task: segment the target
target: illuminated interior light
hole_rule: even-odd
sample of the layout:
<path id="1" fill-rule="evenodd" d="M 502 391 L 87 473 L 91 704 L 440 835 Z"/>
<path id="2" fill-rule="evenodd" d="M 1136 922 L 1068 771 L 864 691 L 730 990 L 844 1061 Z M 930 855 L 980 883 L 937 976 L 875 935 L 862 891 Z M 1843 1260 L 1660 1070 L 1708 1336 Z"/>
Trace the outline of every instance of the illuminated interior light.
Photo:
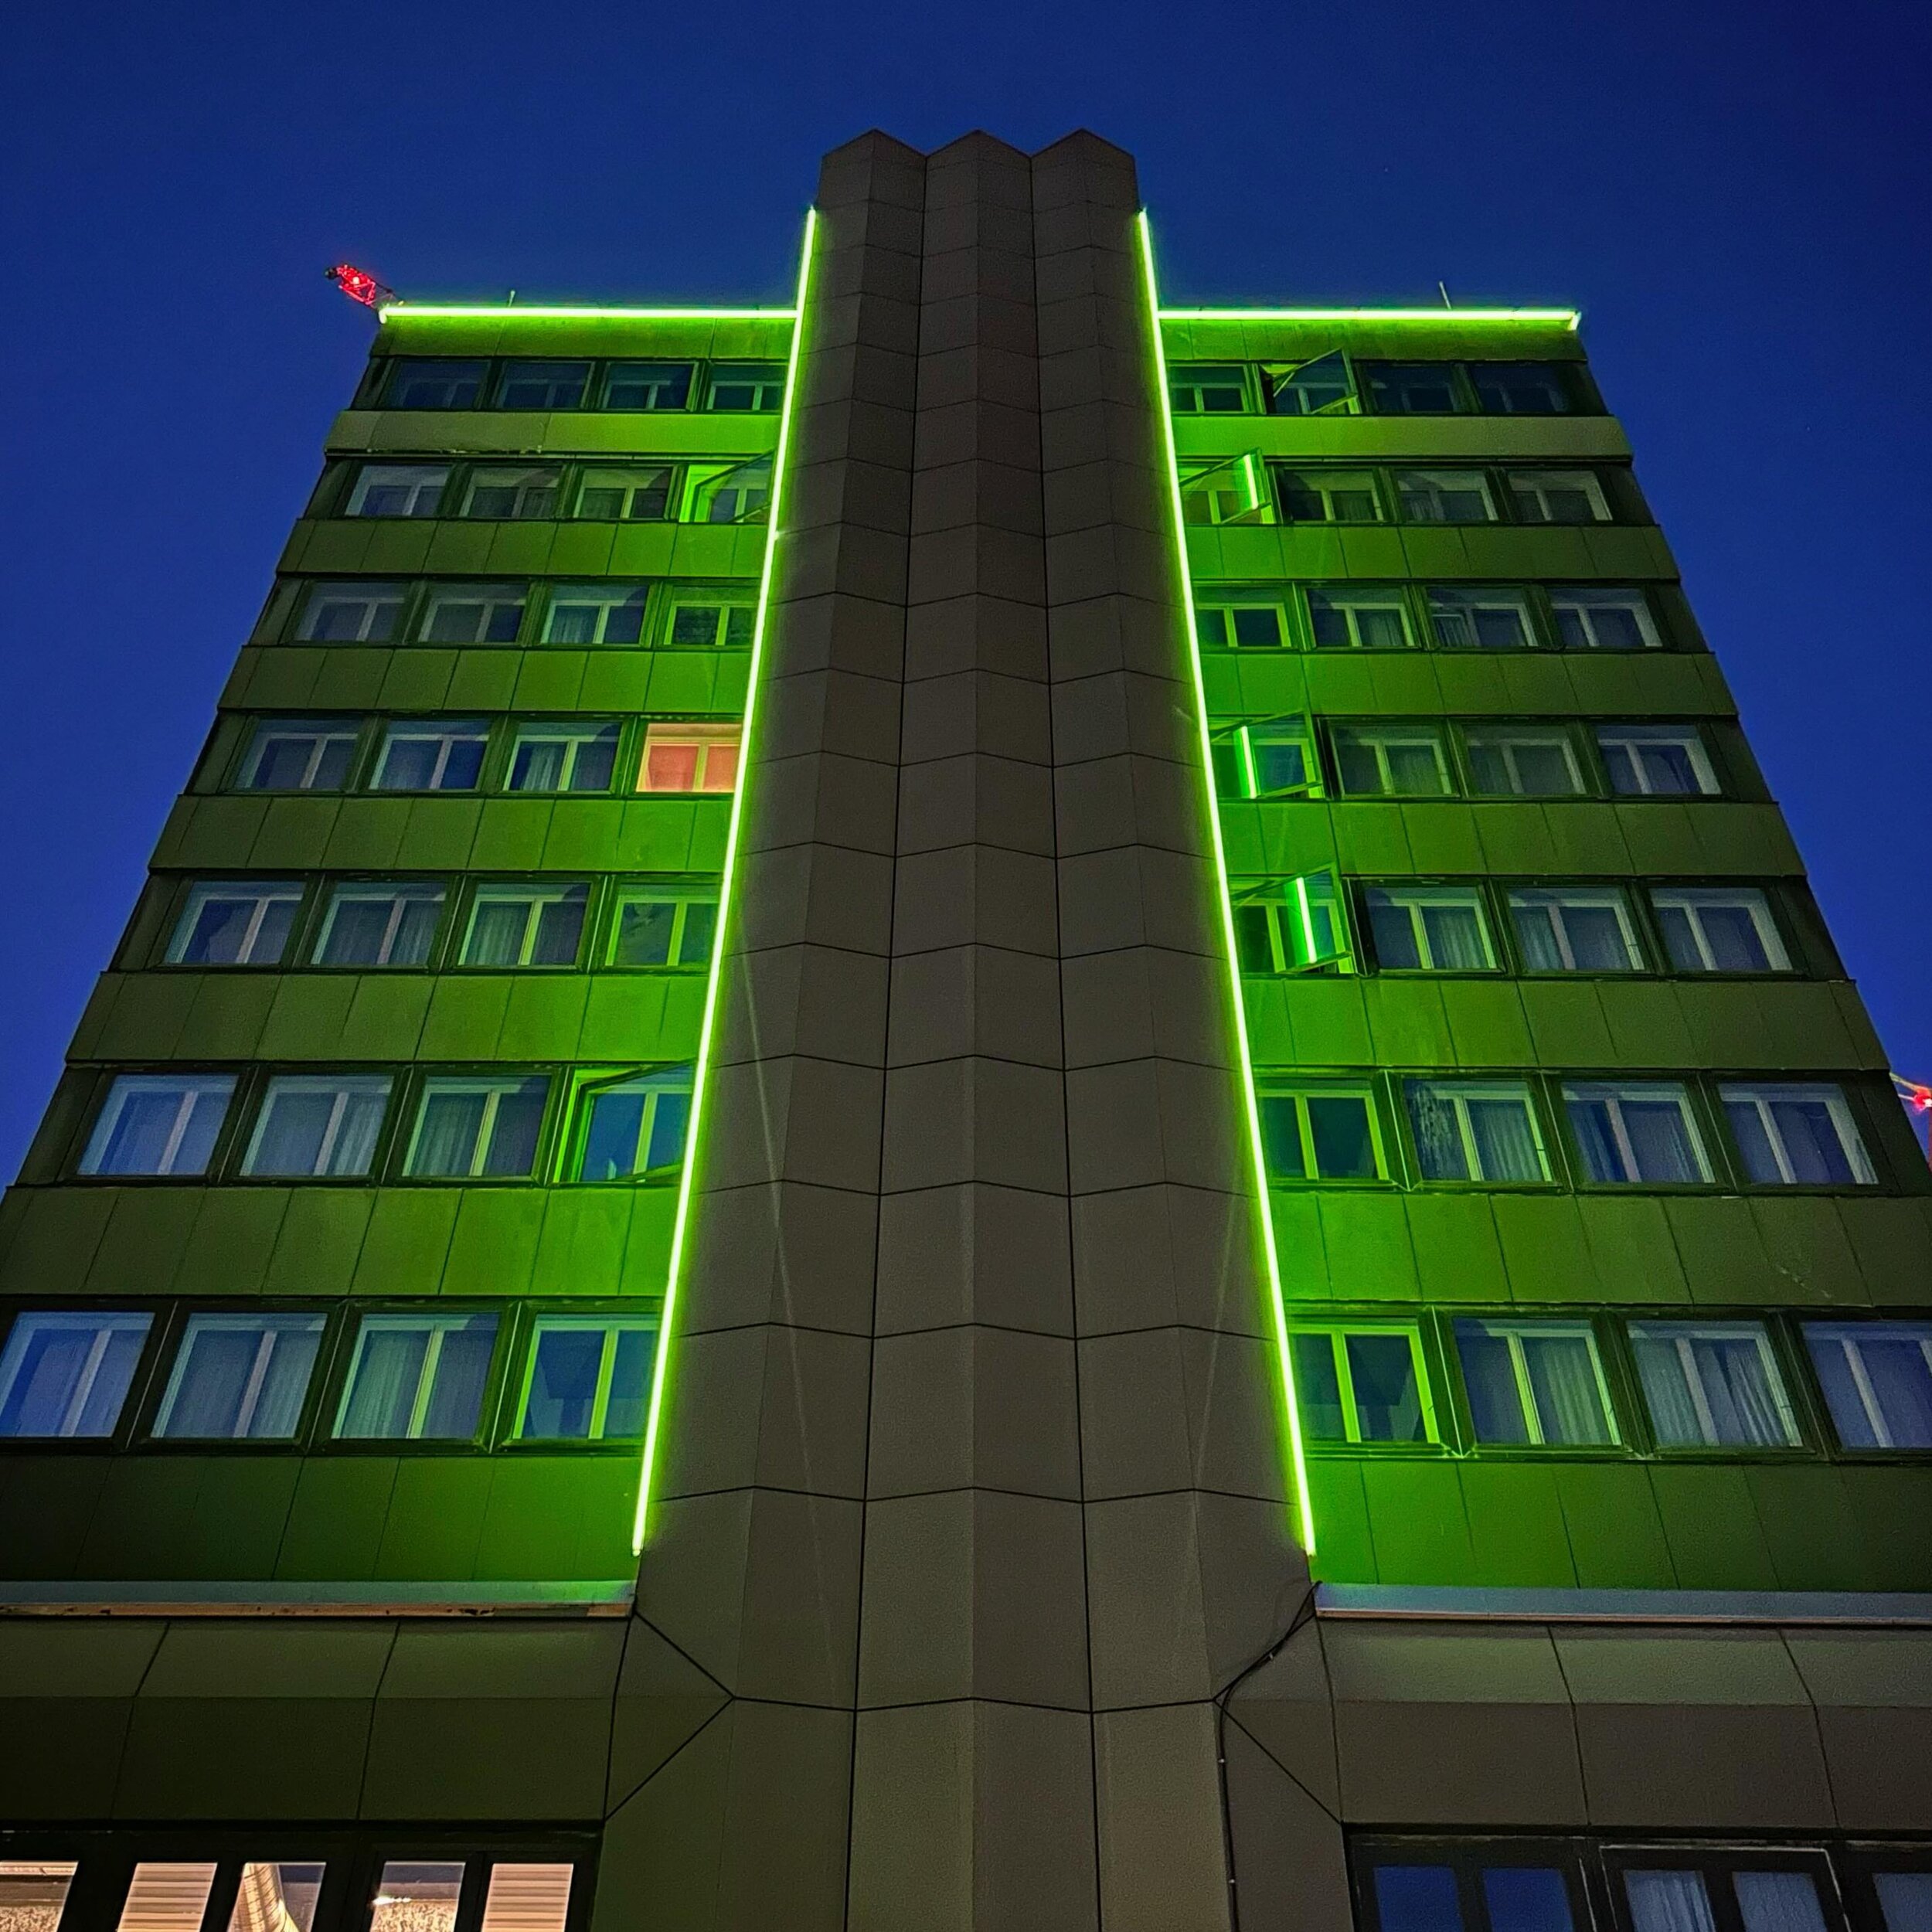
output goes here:
<path id="1" fill-rule="evenodd" d="M 522 320 L 755 321 L 790 321 L 797 319 L 795 308 L 743 307 L 709 307 L 430 303 L 393 300 L 382 302 L 377 310 L 381 320 Z"/>
<path id="2" fill-rule="evenodd" d="M 1335 322 L 1447 324 L 1471 323 L 1556 325 L 1574 330 L 1580 324 L 1580 311 L 1567 308 L 1170 308 L 1159 310 L 1162 321 L 1192 323 L 1291 322 Z"/>
<path id="3" fill-rule="evenodd" d="M 787 472 L 787 464 L 817 223 L 815 210 L 808 210 L 801 247 L 795 307 L 785 312 L 796 318 L 788 354 L 772 473 L 771 497 L 750 648 L 736 786 L 733 791 L 719 883 L 719 910 L 708 973 L 693 1077 L 692 1110 L 673 1223 L 658 1342 L 647 1412 L 633 1538 L 634 1553 L 641 1553 L 646 1538 L 656 1454 L 661 1435 L 689 1228 L 708 1096 L 708 1075 L 734 901 L 733 889 L 745 804 L 750 784 L 761 665 Z"/>
<path id="4" fill-rule="evenodd" d="M 1178 457 L 1170 408 L 1165 349 L 1158 323 L 1151 330 L 1171 499 L 1173 534 L 1199 733 L 1204 803 L 1216 874 L 1238 1067 L 1245 1111 L 1272 1330 L 1277 1352 L 1302 1548 L 1311 1556 L 1315 1548 L 1315 1532 L 1297 1395 L 1294 1381 L 1285 1308 L 1237 950 L 1230 883 L 1213 782 L 1208 706 L 1183 518 Z M 1138 216 L 1138 235 L 1150 316 L 1161 318 L 1150 226 L 1144 210 Z M 1304 896 L 1304 919 L 1310 918 Z"/>

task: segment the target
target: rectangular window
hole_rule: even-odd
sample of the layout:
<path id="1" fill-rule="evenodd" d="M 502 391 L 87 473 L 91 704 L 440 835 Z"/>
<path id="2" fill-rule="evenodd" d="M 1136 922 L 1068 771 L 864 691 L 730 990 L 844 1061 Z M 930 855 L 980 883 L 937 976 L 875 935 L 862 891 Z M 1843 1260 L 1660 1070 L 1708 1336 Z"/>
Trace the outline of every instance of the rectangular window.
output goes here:
<path id="1" fill-rule="evenodd" d="M 1522 1082 L 1410 1079 L 1405 1083 L 1406 1097 L 1421 1175 L 1425 1180 L 1501 1184 L 1546 1182 L 1551 1178 L 1541 1132 L 1529 1088 Z"/>
<path id="2" fill-rule="evenodd" d="M 514 740 L 507 788 L 512 792 L 602 792 L 609 791 L 614 774 L 620 728 L 617 724 L 572 725 L 544 723 L 519 725 Z"/>
<path id="3" fill-rule="evenodd" d="M 1281 604 L 1274 602 L 1209 603 L 1196 605 L 1196 634 L 1204 648 L 1285 648 L 1289 641 L 1286 615 Z"/>
<path id="4" fill-rule="evenodd" d="M 1444 414 L 1460 412 L 1464 406 L 1453 362 L 1357 361 L 1355 366 L 1359 379 L 1365 384 L 1374 413 L 1379 414 Z"/>
<path id="5" fill-rule="evenodd" d="M 543 634 L 544 643 L 580 646 L 635 645 L 641 641 L 649 587 L 641 583 L 607 581 L 588 584 L 563 584 L 553 587 Z"/>
<path id="6" fill-rule="evenodd" d="M 1477 1859 L 1461 1847 L 1442 1845 L 1379 1852 L 1372 1860 L 1365 1902 L 1373 1902 L 1372 1932 L 1463 1932 L 1466 1925 L 1471 1932 L 1569 1932 L 1591 1925 L 1580 1882 L 1566 1860 L 1561 1867 L 1547 1862 L 1513 1863 L 1511 1858 L 1535 1855 L 1516 1852 L 1492 1842 L 1480 1846 Z M 1420 1862 L 1425 1858 L 1457 1860 L 1455 1863 Z"/>
<path id="7" fill-rule="evenodd" d="M 587 884 L 569 885 L 485 885 L 477 887 L 458 963 L 463 966 L 488 968 L 575 966 L 580 949 L 589 892 Z"/>
<path id="8" fill-rule="evenodd" d="M 258 720 L 247 750 L 236 773 L 236 789 L 245 791 L 334 791 L 345 788 L 355 752 L 359 728 L 354 722 L 321 719 L 278 719 Z"/>
<path id="9" fill-rule="evenodd" d="M 375 791 L 473 791 L 479 783 L 488 739 L 488 724 L 478 720 L 393 720 L 386 726 L 371 785 Z"/>
<path id="10" fill-rule="evenodd" d="M 1766 1328 L 1761 1321 L 1638 1321 L 1628 1325 L 1640 1383 L 1658 1443 L 1663 1447 L 1790 1447 L 1799 1441 L 1794 1416 Z"/>
<path id="11" fill-rule="evenodd" d="M 609 964 L 631 968 L 697 967 L 709 964 L 717 925 L 719 903 L 716 897 L 682 898 L 668 896 L 648 887 L 620 888 L 611 930 Z"/>
<path id="12" fill-rule="evenodd" d="M 397 358 L 390 365 L 383 393 L 386 407 L 413 410 L 471 409 L 477 406 L 487 366 L 485 361 L 445 358 Z"/>
<path id="13" fill-rule="evenodd" d="M 435 518 L 451 470 L 448 464 L 366 463 L 358 469 L 342 513 L 351 518 Z"/>
<path id="14" fill-rule="evenodd" d="M 1751 1852 L 1673 1854 L 1668 1848 L 1652 1846 L 1639 1851 L 1613 1852 L 1606 1862 L 1622 1886 L 1633 1932 L 1728 1932 L 1734 1924 L 1740 1932 L 1825 1932 L 1842 1923 L 1835 1898 L 1828 1922 L 1818 1883 L 1827 1874 L 1791 1868 L 1805 1855 L 1767 1846 Z"/>
<path id="15" fill-rule="evenodd" d="M 1332 872 L 1321 871 L 1276 883 L 1243 895 L 1233 908 L 1240 964 L 1244 972 L 1259 974 L 1297 972 L 1338 964 L 1345 971 L 1352 968 L 1347 922 Z"/>
<path id="16" fill-rule="evenodd" d="M 1250 799 L 1276 796 L 1321 796 L 1321 789 L 1311 721 L 1304 716 L 1242 726 L 1214 740 L 1212 750 L 1217 783 L 1223 796 Z"/>
<path id="17" fill-rule="evenodd" d="M 493 1863 L 479 1932 L 566 1932 L 573 1868 L 569 1862 L 533 1863 Z"/>
<path id="18" fill-rule="evenodd" d="M 71 1860 L 0 1859 L 0 1923 L 13 1932 L 58 1932 L 78 1862 Z"/>
<path id="19" fill-rule="evenodd" d="M 675 470 L 663 465 L 608 465 L 586 469 L 580 476 L 574 514 L 580 519 L 607 521 L 662 520 L 668 515 Z"/>
<path id="20" fill-rule="evenodd" d="M 749 648 L 752 642 L 756 616 L 755 600 L 713 591 L 674 591 L 670 594 L 663 641 L 672 648 Z"/>
<path id="21" fill-rule="evenodd" d="M 1468 365 L 1468 372 L 1485 413 L 1518 414 L 1552 414 L 1570 413 L 1574 406 L 1565 368 L 1559 364 L 1530 362 L 1480 362 Z"/>
<path id="22" fill-rule="evenodd" d="M 1803 1336 L 1839 1440 L 1849 1450 L 1921 1450 L 1932 1447 L 1932 1321 L 1804 1321 Z"/>
<path id="23" fill-rule="evenodd" d="M 418 641 L 437 644 L 465 645 L 515 642 L 519 635 L 529 597 L 528 584 L 519 582 L 436 583 L 430 589 L 416 631 Z"/>
<path id="24" fill-rule="evenodd" d="M 1498 964 L 1490 935 L 1481 893 L 1475 886 L 1389 885 L 1366 888 L 1363 898 L 1373 938 L 1377 964 L 1383 971 L 1440 972 L 1492 971 Z"/>
<path id="25" fill-rule="evenodd" d="M 1175 414 L 1242 413 L 1248 407 L 1246 372 L 1243 365 L 1176 362 L 1168 368 L 1168 384 L 1172 410 Z"/>
<path id="26" fill-rule="evenodd" d="M 218 1869 L 215 1863 L 144 1862 L 135 1865 L 117 1923 L 117 1932 L 199 1932 Z"/>
<path id="27" fill-rule="evenodd" d="M 646 793 L 729 793 L 736 787 L 740 727 L 734 725 L 652 724 L 648 728 L 638 787 Z"/>
<path id="28" fill-rule="evenodd" d="M 1388 1176 L 1372 1097 L 1366 1089 L 1325 1088 L 1294 1092 L 1263 1091 L 1259 1103 L 1266 1166 L 1270 1180 L 1336 1182 L 1384 1180 Z"/>
<path id="29" fill-rule="evenodd" d="M 1372 471 L 1291 468 L 1278 464 L 1271 466 L 1283 519 L 1291 522 L 1369 523 L 1382 521 L 1383 512 Z"/>
<path id="30" fill-rule="evenodd" d="M 247 1175 L 293 1178 L 362 1177 L 370 1172 L 392 1084 L 389 1075 L 277 1075 L 270 1080 L 241 1169 Z"/>
<path id="31" fill-rule="evenodd" d="M 250 1862 L 242 1865 L 235 1903 L 228 1922 L 227 1932 L 313 1932 L 325 1867 L 321 1862 Z"/>
<path id="32" fill-rule="evenodd" d="M 1182 466 L 1180 478 L 1183 522 L 1191 525 L 1272 524 L 1275 519 L 1274 505 L 1261 461 L 1252 451 L 1221 462 L 1191 462 Z"/>
<path id="33" fill-rule="evenodd" d="M 389 1860 L 384 1864 L 370 1913 L 369 1932 L 454 1932 L 462 1890 L 464 1867 L 461 1862 L 404 1862 Z"/>
<path id="34" fill-rule="evenodd" d="M 1520 589 L 1492 587 L 1431 587 L 1426 594 L 1437 642 L 1444 648 L 1489 650 L 1528 648 L 1534 644 L 1535 633 L 1527 594 Z"/>
<path id="35" fill-rule="evenodd" d="M 710 366 L 704 407 L 714 412 L 776 412 L 782 406 L 786 366 L 782 362 L 718 363 Z"/>
<path id="36" fill-rule="evenodd" d="M 311 964 L 330 967 L 419 968 L 427 962 L 440 917 L 446 889 L 440 882 L 394 885 L 376 883 L 350 883 L 335 886 L 312 949 Z"/>
<path id="37" fill-rule="evenodd" d="M 772 484 L 772 462 L 770 457 L 761 457 L 727 466 L 695 465 L 686 474 L 682 519 L 689 523 L 741 524 L 763 521 L 767 515 Z"/>
<path id="38" fill-rule="evenodd" d="M 500 371 L 493 404 L 497 409 L 512 410 L 573 410 L 582 407 L 591 365 L 587 361 L 518 359 L 505 362 Z"/>
<path id="39" fill-rule="evenodd" d="M 471 471 L 461 514 L 468 519 L 505 521 L 552 519 L 557 515 L 561 470 L 556 464 L 505 465 L 479 465 Z"/>
<path id="40" fill-rule="evenodd" d="M 694 367 L 689 362 L 614 362 L 607 369 L 601 406 L 607 410 L 631 411 L 682 410 L 689 406 Z"/>
<path id="41" fill-rule="evenodd" d="M 1565 1082 L 1563 1098 L 1586 1180 L 1600 1185 L 1709 1185 L 1713 1177 L 1685 1086 L 1675 1081 Z"/>
<path id="42" fill-rule="evenodd" d="M 1496 520 L 1495 508 L 1487 476 L 1480 470 L 1403 470 L 1396 471 L 1395 481 L 1402 517 L 1410 522 L 1476 523 Z"/>
<path id="43" fill-rule="evenodd" d="M 1348 796 L 1447 797 L 1454 791 L 1446 745 L 1440 729 L 1427 725 L 1335 726 L 1331 735 L 1341 791 Z"/>
<path id="44" fill-rule="evenodd" d="M 1318 648 L 1406 648 L 1413 645 L 1406 597 L 1397 586 L 1352 587 L 1328 584 L 1318 589 L 1310 586 L 1306 593 L 1313 642 Z"/>
<path id="45" fill-rule="evenodd" d="M 1619 886 L 1511 887 L 1507 897 L 1525 971 L 1532 973 L 1622 973 L 1644 971 L 1644 962 L 1624 890 Z"/>
<path id="46" fill-rule="evenodd" d="M 685 1155 L 692 1090 L 692 1070 L 679 1066 L 648 1074 L 587 1087 L 578 1097 L 575 1156 L 570 1178 L 580 1182 L 632 1181 L 667 1176 L 682 1165 Z"/>
<path id="47" fill-rule="evenodd" d="M 1475 1437 L 1478 1444 L 1546 1446 L 1609 1445 L 1619 1440 L 1595 1335 L 1587 1321 L 1532 1321 L 1457 1318 L 1454 1328 Z"/>
<path id="48" fill-rule="evenodd" d="M 319 1313 L 236 1314 L 209 1312 L 192 1315 L 185 1325 L 153 1429 L 158 1439 L 287 1440 L 296 1436 L 308 1390 L 319 1355 L 327 1318 Z"/>
<path id="49" fill-rule="evenodd" d="M 1870 1876 L 1886 1932 L 1932 1932 L 1932 1869 L 1913 1869 L 1872 1872 Z M 1767 1928 L 1767 1932 L 1777 1932 L 1777 1928 Z"/>
<path id="50" fill-rule="evenodd" d="M 1760 973 L 1790 971 L 1792 966 L 1764 892 L 1755 888 L 1657 887 L 1651 889 L 1651 903 L 1673 966 L 1682 973 Z"/>
<path id="51" fill-rule="evenodd" d="M 25 1310 L 16 1317 L 0 1355 L 0 1438 L 103 1438 L 114 1434 L 153 1318 L 148 1312 Z"/>
<path id="52" fill-rule="evenodd" d="M 1575 526 L 1611 522 L 1613 514 L 1599 478 L 1594 471 L 1585 470 L 1525 469 L 1509 471 L 1505 478 L 1514 515 L 1519 522 Z"/>
<path id="53" fill-rule="evenodd" d="M 1569 731 L 1562 726 L 1530 727 L 1492 726 L 1467 727 L 1464 733 L 1473 791 L 1478 796 L 1565 797 L 1578 795 L 1584 791 L 1583 772 Z"/>
<path id="54" fill-rule="evenodd" d="M 187 965 L 274 965 L 280 962 L 301 900 L 304 889 L 298 882 L 204 881 L 191 886 L 165 954 L 168 964 Z"/>
<path id="55" fill-rule="evenodd" d="M 529 1178 L 535 1165 L 549 1089 L 547 1075 L 525 1077 L 434 1077 L 425 1080 L 405 1168 L 410 1177 L 453 1179 Z"/>
<path id="56" fill-rule="evenodd" d="M 114 1077 L 80 1162 L 80 1174 L 103 1176 L 190 1176 L 205 1173 L 236 1084 L 232 1074 L 124 1074 Z"/>
<path id="57" fill-rule="evenodd" d="M 1698 726 L 1599 726 L 1596 733 L 1613 791 L 1621 796 L 1716 796 L 1722 787 Z"/>
<path id="58" fill-rule="evenodd" d="M 1761 1185 L 1876 1185 L 1877 1179 L 1842 1088 L 1833 1083 L 1771 1084 L 1733 1083 L 1721 1085 L 1719 1094 L 1750 1181 Z"/>
<path id="59" fill-rule="evenodd" d="M 647 1320 L 548 1317 L 538 1318 L 532 1337 L 526 1383 L 513 1432 L 519 1440 L 605 1440 L 639 1437 L 643 1432 L 648 1381 L 657 1341 L 657 1324 Z"/>
<path id="60" fill-rule="evenodd" d="M 395 580 L 321 580 L 312 581 L 307 587 L 295 634 L 298 641 L 380 643 L 390 641 L 396 634 L 408 586 Z"/>
<path id="61" fill-rule="evenodd" d="M 1662 648 L 1662 639 L 1645 591 L 1638 588 L 1553 587 L 1549 593 L 1560 641 L 1566 648 L 1625 651 Z"/>
<path id="62" fill-rule="evenodd" d="M 1311 1441 L 1329 1444 L 1429 1443 L 1437 1440 L 1432 1409 L 1428 1403 L 1419 1334 L 1407 1328 L 1366 1327 L 1346 1329 L 1300 1329 L 1290 1337 L 1294 1381 L 1302 1431 Z"/>
<path id="63" fill-rule="evenodd" d="M 1301 416 L 1352 412 L 1355 406 L 1355 391 L 1344 354 L 1336 350 L 1297 366 L 1270 367 L 1264 373 L 1270 413 Z"/>
<path id="64" fill-rule="evenodd" d="M 492 1311 L 470 1314 L 369 1314 L 362 1318 L 333 1431 L 338 1439 L 472 1440 L 478 1431 L 496 1342 L 499 1317 Z"/>

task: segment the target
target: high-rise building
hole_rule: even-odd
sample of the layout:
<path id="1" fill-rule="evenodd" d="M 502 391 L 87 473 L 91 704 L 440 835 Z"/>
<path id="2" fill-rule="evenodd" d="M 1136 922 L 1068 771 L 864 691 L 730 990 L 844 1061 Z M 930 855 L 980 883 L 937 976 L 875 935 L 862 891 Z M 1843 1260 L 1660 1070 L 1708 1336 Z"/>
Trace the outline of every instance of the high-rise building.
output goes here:
<path id="1" fill-rule="evenodd" d="M 1932 1917 L 1932 1182 L 1566 311 L 1164 308 L 1131 159 L 1087 134 L 1029 156 L 978 134 L 927 156 L 873 134 L 826 158 L 788 310 L 392 304 L 0 1223 L 0 1926 L 7 1932 L 1927 1932 Z"/>

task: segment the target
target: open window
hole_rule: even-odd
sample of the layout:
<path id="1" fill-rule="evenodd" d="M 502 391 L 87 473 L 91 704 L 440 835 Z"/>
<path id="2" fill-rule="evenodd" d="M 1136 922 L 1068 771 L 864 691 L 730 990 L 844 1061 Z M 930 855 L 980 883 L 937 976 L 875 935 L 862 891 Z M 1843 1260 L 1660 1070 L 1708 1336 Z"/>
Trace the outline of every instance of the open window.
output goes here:
<path id="1" fill-rule="evenodd" d="M 1277 415 L 1306 416 L 1355 413 L 1359 406 L 1347 359 L 1338 349 L 1301 362 L 1264 365 L 1263 377 L 1270 413 Z"/>
<path id="2" fill-rule="evenodd" d="M 1334 872 L 1322 870 L 1283 880 L 1272 880 L 1242 895 L 1233 907 L 1237 952 L 1242 971 L 1251 974 L 1291 974 L 1324 970 L 1352 972 L 1354 964 L 1346 916 Z"/>
<path id="3" fill-rule="evenodd" d="M 764 522 L 768 515 L 772 488 L 773 463 L 770 456 L 763 456 L 732 464 L 695 464 L 686 472 L 681 520 L 692 523 L 745 524 Z"/>
<path id="4" fill-rule="evenodd" d="M 1322 789 L 1311 719 L 1304 713 L 1245 724 L 1217 733 L 1211 743 L 1219 794 L 1228 798 L 1321 798 Z"/>
<path id="5" fill-rule="evenodd" d="M 585 1083 L 577 1094 L 568 1178 L 580 1182 L 632 1182 L 669 1179 L 680 1170 L 685 1156 L 693 1093 L 693 1069 L 685 1064 Z"/>
<path id="6" fill-rule="evenodd" d="M 1276 522 L 1275 510 L 1264 464 L 1253 451 L 1216 463 L 1184 464 L 1179 474 L 1184 522 L 1192 526 L 1269 525 Z"/>

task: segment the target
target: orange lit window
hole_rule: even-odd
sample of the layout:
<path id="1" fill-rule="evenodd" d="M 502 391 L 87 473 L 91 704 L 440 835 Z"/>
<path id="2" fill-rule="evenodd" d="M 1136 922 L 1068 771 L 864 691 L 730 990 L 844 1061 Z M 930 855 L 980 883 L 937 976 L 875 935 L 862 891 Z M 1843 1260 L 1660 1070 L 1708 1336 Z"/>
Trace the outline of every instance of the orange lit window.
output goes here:
<path id="1" fill-rule="evenodd" d="M 740 729 L 735 725 L 653 724 L 648 730 L 639 777 L 639 790 L 652 793 L 702 792 L 727 794 L 735 787 L 739 757 Z"/>

